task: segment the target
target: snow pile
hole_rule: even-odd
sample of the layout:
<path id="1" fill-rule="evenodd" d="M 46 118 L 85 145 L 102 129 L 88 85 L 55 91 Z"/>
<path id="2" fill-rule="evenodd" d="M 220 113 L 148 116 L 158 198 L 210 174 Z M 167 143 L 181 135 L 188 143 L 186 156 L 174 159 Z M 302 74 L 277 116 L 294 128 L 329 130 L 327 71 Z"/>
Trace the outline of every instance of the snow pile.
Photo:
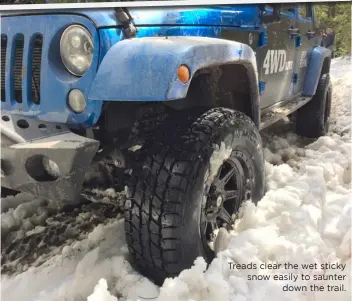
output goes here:
<path id="1" fill-rule="evenodd" d="M 2 276 L 2 292 L 8 301 L 16 300 L 41 301 L 125 301 L 129 300 L 184 301 L 257 301 L 261 300 L 284 301 L 311 301 L 350 300 L 351 288 L 351 184 L 351 70 L 347 58 L 333 61 L 333 103 L 330 133 L 316 140 L 303 139 L 288 131 L 290 123 L 287 119 L 276 129 L 263 133 L 266 161 L 266 194 L 256 208 L 251 202 L 245 203 L 233 228 L 229 235 L 224 235 L 225 243 L 219 242 L 222 250 L 208 268 L 203 258 L 198 258 L 192 268 L 184 271 L 176 278 L 166 280 L 161 288 L 156 286 L 133 270 L 127 260 L 128 254 L 124 239 L 123 221 L 114 219 L 98 226 L 84 239 L 65 246 L 59 255 L 54 256 L 38 267 L 32 267 L 18 276 Z M 308 287 L 308 291 L 283 291 L 284 285 Z M 326 291 L 328 285 L 344 285 L 345 291 Z M 325 286 L 325 290 L 312 292 L 309 287 L 312 283 Z M 339 280 L 322 280 L 322 276 L 340 276 Z M 22 225 L 10 228 L 11 223 L 5 222 L 7 229 L 21 229 Z M 316 268 L 304 268 L 301 264 L 317 264 Z M 301 274 L 309 276 L 310 280 L 302 280 Z M 221 155 L 214 162 L 225 160 Z M 284 263 L 297 264 L 286 268 Z M 327 268 L 324 264 L 337 264 Z M 251 279 L 258 275 L 262 280 Z M 12 216 L 15 209 L 10 209 Z M 313 281 L 314 276 L 319 280 Z"/>
<path id="2" fill-rule="evenodd" d="M 297 169 L 297 164 L 300 159 L 305 156 L 305 149 L 301 147 L 303 140 L 309 140 L 307 139 L 303 139 L 294 134 L 290 132 L 280 136 L 278 136 L 271 134 L 268 136 L 264 134 L 264 153 L 266 161 L 274 165 L 287 164 L 294 169 Z M 289 127 L 290 125 L 289 121 L 288 123 Z"/>
<path id="3" fill-rule="evenodd" d="M 148 280 L 136 272 L 125 259 L 128 255 L 124 237 L 123 219 L 109 221 L 106 225 L 100 224 L 84 239 L 63 248 L 59 255 L 54 256 L 39 267 L 31 267 L 25 272 L 13 277 L 2 276 L 2 294 L 6 295 L 6 301 L 25 300 L 50 301 L 85 301 L 101 278 L 105 279 L 109 285 L 109 291 L 116 296 L 125 296 L 132 300 L 137 300 L 139 296 L 154 297 L 158 295 L 157 287 Z M 92 295 L 91 299 L 104 295 L 104 281 L 96 289 L 97 297 Z"/>
<path id="4" fill-rule="evenodd" d="M 102 280 L 101 278 L 96 286 L 95 285 L 94 291 L 92 295 L 88 297 L 87 301 L 118 301 L 118 299 L 114 296 L 112 296 L 108 290 L 108 286 L 106 280 L 102 278 Z"/>
<path id="5" fill-rule="evenodd" d="M 59 203 L 49 200 L 38 198 L 33 199 L 32 195 L 25 193 L 21 193 L 15 197 L 11 196 L 7 197 L 5 202 L 1 201 L 1 233 L 3 238 L 7 236 L 10 232 L 18 231 L 17 235 L 24 235 L 26 231 L 32 230 L 37 226 L 41 226 L 51 213 L 57 212 L 61 209 L 61 205 Z"/>
<path id="6" fill-rule="evenodd" d="M 17 207 L 21 204 L 29 202 L 34 199 L 33 198 L 32 195 L 31 195 L 27 193 L 21 193 L 17 195 L 17 197 L 12 196 L 8 196 L 7 199 L 9 200 L 4 202 L 1 198 L 0 202 L 1 208 L 1 213 L 5 213 L 6 212 L 10 209 L 12 208 L 13 209 Z"/>

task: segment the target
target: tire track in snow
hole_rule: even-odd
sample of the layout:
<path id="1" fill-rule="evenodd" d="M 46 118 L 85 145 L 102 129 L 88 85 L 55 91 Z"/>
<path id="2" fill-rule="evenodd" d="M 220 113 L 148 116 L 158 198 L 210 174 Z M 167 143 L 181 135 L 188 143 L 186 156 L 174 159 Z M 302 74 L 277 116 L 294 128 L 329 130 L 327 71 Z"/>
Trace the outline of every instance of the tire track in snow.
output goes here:
<path id="1" fill-rule="evenodd" d="M 104 225 L 110 221 L 122 218 L 121 214 L 122 212 L 121 204 L 116 200 L 116 204 L 92 203 L 83 203 L 75 205 L 65 205 L 51 201 L 35 198 L 30 200 L 33 196 L 21 193 L 20 194 L 2 199 L 2 202 L 23 202 L 14 208 L 10 208 L 1 214 L 1 228 L 2 232 L 1 247 L 1 273 L 10 275 L 26 271 L 30 266 L 35 267 L 40 265 L 53 256 L 61 253 L 65 246 L 72 244 L 73 242 L 83 240 L 97 226 L 101 224 Z"/>

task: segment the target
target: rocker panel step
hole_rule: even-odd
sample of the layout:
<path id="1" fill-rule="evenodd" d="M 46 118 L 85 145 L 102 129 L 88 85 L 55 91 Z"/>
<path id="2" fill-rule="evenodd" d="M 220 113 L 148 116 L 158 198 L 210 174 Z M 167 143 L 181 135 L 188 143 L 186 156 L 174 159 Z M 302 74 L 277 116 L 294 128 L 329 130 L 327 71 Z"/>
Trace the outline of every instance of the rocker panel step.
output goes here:
<path id="1" fill-rule="evenodd" d="M 261 130 L 271 125 L 285 117 L 289 115 L 307 103 L 312 99 L 312 97 L 304 96 L 303 96 L 290 101 L 283 105 L 278 107 L 276 107 L 261 116 L 261 121 L 259 129 Z"/>

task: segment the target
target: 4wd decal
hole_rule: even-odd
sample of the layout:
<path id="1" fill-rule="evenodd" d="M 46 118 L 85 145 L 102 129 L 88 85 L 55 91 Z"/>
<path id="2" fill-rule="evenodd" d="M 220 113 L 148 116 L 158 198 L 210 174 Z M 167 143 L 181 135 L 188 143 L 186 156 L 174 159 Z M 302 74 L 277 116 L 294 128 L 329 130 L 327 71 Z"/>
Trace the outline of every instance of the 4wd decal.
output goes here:
<path id="1" fill-rule="evenodd" d="M 284 50 L 268 50 L 266 54 L 266 56 L 263 63 L 263 67 L 265 70 L 265 74 L 271 74 L 289 70 L 292 70 L 293 66 L 293 61 L 287 61 L 286 58 L 286 51 Z M 300 54 L 300 59 L 299 64 L 300 68 L 303 68 L 307 66 L 307 51 L 302 51 Z"/>
<path id="2" fill-rule="evenodd" d="M 307 51 L 303 51 L 301 52 L 300 61 L 300 68 L 306 67 L 307 65 Z"/>
<path id="3" fill-rule="evenodd" d="M 291 70 L 293 66 L 293 61 L 286 61 L 286 51 L 284 50 L 268 50 L 266 54 L 266 56 L 264 60 L 263 67 L 265 70 L 265 74 L 269 74 L 276 73 L 288 70 Z"/>

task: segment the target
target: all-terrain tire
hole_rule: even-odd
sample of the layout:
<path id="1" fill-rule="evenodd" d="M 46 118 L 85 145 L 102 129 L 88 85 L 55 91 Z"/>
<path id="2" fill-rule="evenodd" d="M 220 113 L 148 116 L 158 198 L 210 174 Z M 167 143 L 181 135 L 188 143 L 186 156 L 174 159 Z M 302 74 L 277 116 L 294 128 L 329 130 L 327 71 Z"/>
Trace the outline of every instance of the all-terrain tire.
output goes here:
<path id="1" fill-rule="evenodd" d="M 139 271 L 157 284 L 161 285 L 166 277 L 172 277 L 177 275 L 183 270 L 191 267 L 197 257 L 201 256 L 210 262 L 214 256 L 213 252 L 204 247 L 204 241 L 200 232 L 200 221 L 207 177 L 210 165 L 210 159 L 214 151 L 214 144 L 219 146 L 223 143 L 235 152 L 243 155 L 243 159 L 253 173 L 253 184 L 251 188 L 251 201 L 258 202 L 264 194 L 264 161 L 261 138 L 255 125 L 245 114 L 224 108 L 212 109 L 201 115 L 192 116 L 192 114 L 187 117 L 183 114 L 171 116 L 155 134 L 153 139 L 146 143 L 144 159 L 141 163 L 141 168 L 133 171 L 131 182 L 128 186 L 125 210 L 125 233 L 128 246 L 134 265 Z"/>
<path id="2" fill-rule="evenodd" d="M 328 132 L 329 126 L 329 121 L 331 109 L 332 93 L 329 74 L 323 74 L 320 79 L 316 92 L 311 101 L 310 101 L 305 105 L 297 111 L 296 122 L 296 133 L 299 135 L 310 138 L 317 138 L 324 135 Z"/>

